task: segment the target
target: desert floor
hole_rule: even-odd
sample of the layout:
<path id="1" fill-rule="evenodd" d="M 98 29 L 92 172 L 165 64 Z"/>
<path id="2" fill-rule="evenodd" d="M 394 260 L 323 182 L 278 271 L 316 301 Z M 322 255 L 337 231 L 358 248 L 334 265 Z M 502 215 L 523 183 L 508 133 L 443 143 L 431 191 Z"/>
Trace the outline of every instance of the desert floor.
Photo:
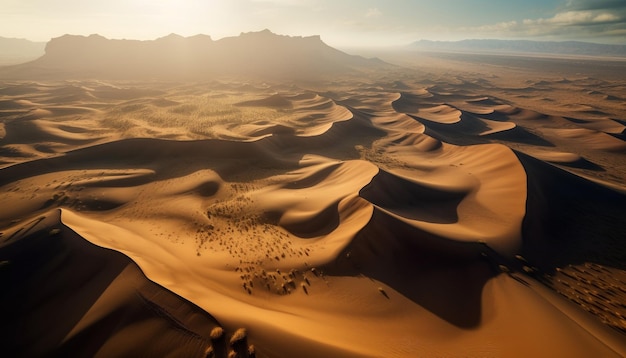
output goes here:
<path id="1" fill-rule="evenodd" d="M 625 356 L 626 348 L 626 63 L 612 61 L 478 57 L 450 55 L 413 57 L 411 66 L 384 73 L 307 83 L 260 83 L 226 79 L 203 83 L 77 81 L 0 83 L 0 306 L 3 311 L 0 340 L 10 356 L 204 356 L 209 346 L 215 356 L 226 356 L 230 337 L 240 327 L 248 334 L 233 343 L 240 356 L 247 356 L 249 344 L 257 357 L 467 356 L 544 357 Z M 214 327 L 223 327 L 225 336 L 210 338 Z"/>

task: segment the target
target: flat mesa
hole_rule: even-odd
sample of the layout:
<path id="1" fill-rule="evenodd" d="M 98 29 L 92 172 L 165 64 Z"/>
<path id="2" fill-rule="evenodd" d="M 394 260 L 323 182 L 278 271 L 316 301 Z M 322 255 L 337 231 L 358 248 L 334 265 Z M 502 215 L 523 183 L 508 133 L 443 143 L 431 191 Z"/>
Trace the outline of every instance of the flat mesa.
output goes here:
<path id="1" fill-rule="evenodd" d="M 162 79 L 128 78 L 130 71 L 96 72 L 86 64 L 77 76 L 44 67 L 68 54 L 48 53 L 39 63 L 41 72 L 11 67 L 15 78 L 0 80 L 0 270 L 2 318 L 0 343 L 6 356 L 342 357 L 517 356 L 617 357 L 626 355 L 626 216 L 626 70 L 624 61 L 582 76 L 577 62 L 566 59 L 546 59 L 513 57 L 502 67 L 503 57 L 421 54 L 406 54 L 403 67 L 337 54 L 317 38 L 290 38 L 262 31 L 226 41 L 171 37 L 144 44 L 145 48 L 175 43 L 237 48 L 250 37 L 276 47 L 293 46 L 334 56 L 337 67 L 316 56 L 320 62 L 290 63 L 289 74 L 316 68 L 316 78 L 289 79 L 274 75 L 279 72 L 216 74 L 202 71 L 198 81 L 189 81 L 183 71 Z M 194 62 L 170 56 L 144 71 L 141 76 L 160 66 Z M 88 44 L 110 41 L 97 37 L 57 39 Z M 269 58 L 264 57 L 255 70 L 262 70 Z"/>

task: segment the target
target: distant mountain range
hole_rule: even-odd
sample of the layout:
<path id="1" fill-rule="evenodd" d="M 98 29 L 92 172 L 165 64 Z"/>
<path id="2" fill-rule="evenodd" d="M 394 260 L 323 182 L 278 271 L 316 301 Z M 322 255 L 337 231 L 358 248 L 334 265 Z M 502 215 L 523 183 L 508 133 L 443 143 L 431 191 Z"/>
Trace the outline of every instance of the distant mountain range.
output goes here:
<path id="1" fill-rule="evenodd" d="M 28 40 L 11 38 L 0 37 L 0 66 L 22 63 L 33 60 L 43 55 L 46 44 L 45 42 L 33 42 Z"/>
<path id="2" fill-rule="evenodd" d="M 612 45 L 573 41 L 553 42 L 518 40 L 503 40 L 477 39 L 475 40 L 465 40 L 452 42 L 446 41 L 436 41 L 422 40 L 414 42 L 407 47 L 407 49 L 429 51 L 477 52 L 504 53 L 545 54 L 564 55 L 598 56 L 609 57 L 626 57 L 626 45 Z"/>
<path id="3" fill-rule="evenodd" d="M 174 34 L 151 41 L 125 40 L 111 40 L 98 35 L 83 36 L 67 35 L 53 39 L 45 46 L 45 54 L 34 61 L 0 69 L 0 76 L 4 78 L 27 79 L 73 79 L 88 78 L 111 79 L 178 79 L 199 80 L 224 76 L 240 76 L 250 79 L 306 79 L 364 71 L 391 66 L 379 60 L 350 55 L 326 45 L 319 36 L 303 37 L 281 36 L 265 30 L 258 32 L 243 33 L 239 36 L 225 38 L 215 41 L 206 35 L 184 37 Z"/>
<path id="4" fill-rule="evenodd" d="M 66 35 L 51 40 L 47 44 L 20 39 L 9 39 L 0 37 L 0 67 L 0 79 L 129 79 L 200 80 L 224 77 L 239 77 L 247 79 L 276 80 L 314 79 L 356 74 L 379 69 L 387 69 L 393 66 L 380 60 L 351 55 L 331 47 L 324 43 L 319 36 L 299 37 L 277 35 L 268 30 L 215 40 L 206 35 L 183 37 L 175 34 L 149 41 L 108 39 L 99 35 L 82 36 Z M 595 56 L 626 57 L 626 46 L 576 42 L 547 42 L 516 40 L 468 40 L 449 42 L 421 40 L 403 48 L 409 51 L 574 55 Z"/>

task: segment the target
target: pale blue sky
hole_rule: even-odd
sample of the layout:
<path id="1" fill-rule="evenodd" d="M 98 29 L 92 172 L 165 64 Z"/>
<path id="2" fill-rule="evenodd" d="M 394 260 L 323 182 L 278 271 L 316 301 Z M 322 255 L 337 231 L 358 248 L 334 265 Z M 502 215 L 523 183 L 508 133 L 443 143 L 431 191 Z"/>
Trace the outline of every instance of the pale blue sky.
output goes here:
<path id="1" fill-rule="evenodd" d="M 237 35 L 241 32 L 258 31 L 267 28 L 276 33 L 291 35 L 321 35 L 323 40 L 332 46 L 400 45 L 421 39 L 444 40 L 457 40 L 469 38 L 500 38 L 554 40 L 576 40 L 611 43 L 626 43 L 626 0 L 520 0 L 513 1 L 489 0 L 262 0 L 0 0 L 0 36 L 24 38 L 42 41 L 68 33 L 85 35 L 97 33 L 110 38 L 152 39 L 174 33 L 186 36 L 202 33 L 210 35 L 215 39 Z"/>

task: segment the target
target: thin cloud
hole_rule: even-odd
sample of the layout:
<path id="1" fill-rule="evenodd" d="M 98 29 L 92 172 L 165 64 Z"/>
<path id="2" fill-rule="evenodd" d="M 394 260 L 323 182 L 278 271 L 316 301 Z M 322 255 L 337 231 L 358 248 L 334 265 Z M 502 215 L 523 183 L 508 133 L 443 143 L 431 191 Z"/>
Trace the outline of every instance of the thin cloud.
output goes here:
<path id="1" fill-rule="evenodd" d="M 306 6 L 308 2 L 297 0 L 249 0 L 250 2 L 255 3 L 260 3 L 269 5 L 282 6 Z"/>
<path id="2" fill-rule="evenodd" d="M 621 10 L 626 11 L 626 3 L 622 0 L 570 0 L 568 3 L 567 8 L 571 10 Z"/>
<path id="3" fill-rule="evenodd" d="M 623 0 L 619 1 L 606 0 L 602 1 L 578 0 L 571 0 L 563 10 L 551 17 L 504 22 L 469 28 L 463 28 L 462 31 L 474 33 L 478 35 L 492 37 L 553 37 L 558 36 L 566 38 L 618 38 L 626 32 L 626 5 Z"/>
<path id="4" fill-rule="evenodd" d="M 371 8 L 369 9 L 368 9 L 365 15 L 365 17 L 370 19 L 375 18 L 379 18 L 384 14 L 377 8 Z"/>

